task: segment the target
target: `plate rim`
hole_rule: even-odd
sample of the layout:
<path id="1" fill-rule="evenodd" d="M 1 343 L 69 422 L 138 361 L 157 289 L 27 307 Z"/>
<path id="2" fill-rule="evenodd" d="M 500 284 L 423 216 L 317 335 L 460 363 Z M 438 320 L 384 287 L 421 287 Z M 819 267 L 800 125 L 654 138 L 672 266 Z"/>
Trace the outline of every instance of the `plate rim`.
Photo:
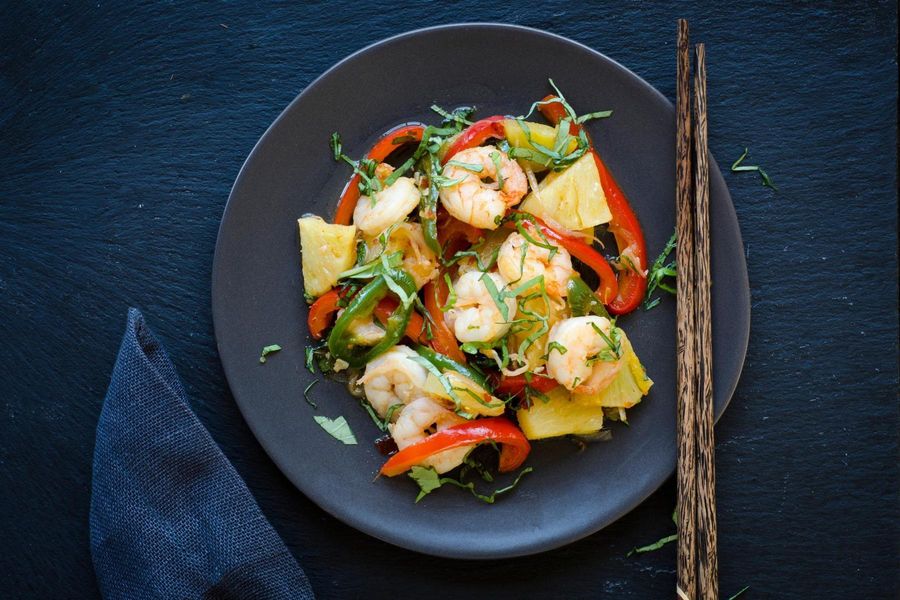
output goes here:
<path id="1" fill-rule="evenodd" d="M 536 28 L 515 24 L 479 21 L 443 24 L 409 30 L 378 40 L 351 53 L 335 63 L 307 84 L 285 107 L 259 137 L 239 169 L 232 185 L 220 219 L 213 258 L 210 286 L 214 336 L 221 366 L 231 394 L 245 422 L 268 457 L 295 488 L 320 508 L 335 518 L 365 534 L 398 547 L 442 558 L 488 560 L 532 555 L 556 549 L 597 533 L 632 511 L 663 485 L 674 472 L 676 463 L 674 454 L 665 469 L 666 475 L 658 482 L 643 485 L 631 506 L 612 513 L 598 525 L 571 534 L 543 540 L 537 544 L 529 542 L 503 551 L 480 552 L 471 548 L 465 551 L 438 544 L 421 543 L 398 535 L 383 535 L 375 531 L 354 513 L 338 514 L 292 477 L 263 439 L 234 392 L 228 367 L 222 357 L 220 328 L 224 319 L 222 303 L 217 301 L 216 288 L 221 285 L 222 271 L 221 244 L 226 218 L 235 196 L 235 192 L 265 140 L 293 108 L 324 79 L 348 63 L 392 43 L 409 38 L 455 29 L 471 29 L 513 31 L 546 38 L 576 47 L 611 65 L 633 79 L 643 89 L 653 95 L 674 113 L 674 106 L 670 100 L 642 77 L 614 59 L 582 43 L 562 35 Z M 732 384 L 723 394 L 724 398 L 720 409 L 716 410 L 715 421 L 719 420 L 729 405 L 742 376 L 748 350 L 752 309 L 748 268 L 744 257 L 739 287 L 746 291 L 746 322 L 740 333 L 737 346 L 740 367 Z M 743 241 L 734 203 L 726 183 L 725 190 L 730 210 L 735 213 L 736 239 L 743 249 Z M 721 171 L 710 154 L 711 172 Z"/>

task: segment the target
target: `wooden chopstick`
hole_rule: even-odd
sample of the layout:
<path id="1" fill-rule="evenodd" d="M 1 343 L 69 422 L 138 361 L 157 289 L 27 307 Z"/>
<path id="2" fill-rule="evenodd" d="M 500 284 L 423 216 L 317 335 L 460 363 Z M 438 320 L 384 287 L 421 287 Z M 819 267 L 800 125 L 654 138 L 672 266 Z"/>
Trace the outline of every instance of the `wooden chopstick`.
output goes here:
<path id="1" fill-rule="evenodd" d="M 694 182 L 695 198 L 694 241 L 696 252 L 695 274 L 696 278 L 695 300 L 696 304 L 697 356 L 700 370 L 697 418 L 697 548 L 699 560 L 699 585 L 700 597 L 707 600 L 718 600 L 717 525 L 715 487 L 714 432 L 711 320 L 709 214 L 709 180 L 705 46 L 699 43 L 696 47 L 696 60 L 694 90 L 694 139 L 695 161 Z"/>
<path id="2" fill-rule="evenodd" d="M 696 426 L 695 405 L 697 382 L 697 369 L 695 349 L 694 264 L 691 170 L 691 119 L 689 34 L 687 20 L 678 19 L 676 119 L 676 218 L 677 304 L 676 353 L 677 361 L 676 384 L 677 388 L 678 518 L 677 595 L 683 600 L 694 600 L 696 596 L 696 543 L 695 534 L 696 522 Z"/>

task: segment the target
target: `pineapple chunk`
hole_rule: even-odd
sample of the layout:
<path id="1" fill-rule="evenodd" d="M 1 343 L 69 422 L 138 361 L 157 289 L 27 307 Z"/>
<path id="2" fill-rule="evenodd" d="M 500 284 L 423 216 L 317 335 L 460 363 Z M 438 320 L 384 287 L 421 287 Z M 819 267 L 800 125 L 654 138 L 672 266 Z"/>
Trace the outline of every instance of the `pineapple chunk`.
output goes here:
<path id="1" fill-rule="evenodd" d="M 463 375 L 454 371 L 446 371 L 444 375 L 446 382 L 450 386 L 459 402 L 459 408 L 464 412 L 475 415 L 497 416 L 503 414 L 506 405 L 501 400 L 493 396 L 474 381 Z M 433 373 L 429 373 L 422 391 L 438 398 L 455 402 L 456 401 L 447 390 L 445 386 Z"/>
<path id="2" fill-rule="evenodd" d="M 609 222 L 611 217 L 596 165 L 591 154 L 585 154 L 563 171 L 549 173 L 538 185 L 539 189 L 528 194 L 520 205 L 520 209 L 559 224 L 569 230 L 578 231 Z"/>
<path id="3" fill-rule="evenodd" d="M 647 394 L 653 383 L 646 375 L 645 371 L 630 342 L 624 332 L 619 328 L 621 339 L 624 364 L 618 374 L 608 387 L 596 394 L 573 394 L 573 401 L 590 406 L 630 408 L 640 402 L 643 396 Z"/>
<path id="4" fill-rule="evenodd" d="M 529 150 L 536 153 L 541 153 L 531 144 L 533 142 L 550 149 L 554 147 L 557 135 L 557 128 L 540 123 L 526 122 L 528 134 L 515 119 L 507 119 L 502 122 L 507 142 L 514 148 Z M 529 168 L 536 172 L 547 171 L 549 158 L 541 154 L 546 161 L 538 162 L 522 158 L 516 158 L 517 162 L 524 168 Z M 567 154 L 575 150 L 577 146 L 577 142 L 573 137 L 569 143 Z"/>
<path id="5" fill-rule="evenodd" d="M 603 408 L 572 401 L 568 392 L 560 386 L 546 393 L 547 401 L 535 397 L 530 408 L 516 411 L 520 427 L 529 440 L 555 437 L 570 434 L 587 434 L 599 431 L 603 424 Z"/>
<path id="6" fill-rule="evenodd" d="M 300 237 L 304 286 L 307 294 L 316 298 L 328 291 L 337 283 L 339 274 L 353 266 L 356 260 L 356 227 L 352 225 L 348 226 L 331 224 L 327 223 L 319 217 L 311 216 L 298 219 Z"/>

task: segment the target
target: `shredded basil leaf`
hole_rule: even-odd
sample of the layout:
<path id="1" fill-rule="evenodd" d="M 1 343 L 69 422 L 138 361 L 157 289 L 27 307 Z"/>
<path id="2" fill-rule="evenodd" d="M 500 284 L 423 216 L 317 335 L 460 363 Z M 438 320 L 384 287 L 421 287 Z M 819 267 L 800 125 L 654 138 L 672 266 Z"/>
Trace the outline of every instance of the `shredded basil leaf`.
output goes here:
<path id="1" fill-rule="evenodd" d="M 444 389 L 454 402 L 456 412 L 460 409 L 461 403 L 454 389 L 447 376 L 441 372 L 442 371 L 424 356 L 410 356 L 408 359 L 422 366 L 430 373 L 436 377 Z"/>
<path id="2" fill-rule="evenodd" d="M 551 341 L 548 345 L 548 349 L 546 353 L 544 359 L 549 358 L 549 355 L 555 350 L 561 355 L 565 355 L 568 351 L 565 346 L 555 341 Z"/>
<path id="3" fill-rule="evenodd" d="M 409 475 L 418 485 L 420 489 L 415 501 L 417 503 L 430 492 L 441 487 L 442 483 L 438 474 L 433 468 L 429 467 L 413 466 L 410 470 Z"/>
<path id="4" fill-rule="evenodd" d="M 444 273 L 444 279 L 449 291 L 447 300 L 444 306 L 440 307 L 441 312 L 446 312 L 453 308 L 457 300 L 457 295 L 455 290 L 453 286 L 448 273 Z"/>
<path id="5" fill-rule="evenodd" d="M 747 585 L 736 593 L 728 598 L 728 600 L 734 600 L 740 596 L 746 591 L 750 588 L 750 585 Z"/>
<path id="6" fill-rule="evenodd" d="M 731 169 L 732 172 L 744 172 L 757 171 L 761 178 L 763 185 L 770 188 L 775 191 L 778 191 L 768 175 L 762 168 L 757 165 L 742 165 L 743 161 L 748 157 L 749 152 L 748 148 L 745 147 L 744 153 L 732 164 Z"/>
<path id="7" fill-rule="evenodd" d="M 604 118 L 608 118 L 612 115 L 613 111 L 611 110 L 607 110 L 603 111 L 598 111 L 582 115 L 575 119 L 576 124 L 581 124 L 591 120 Z"/>
<path id="8" fill-rule="evenodd" d="M 397 410 L 401 410 L 405 405 L 402 403 L 396 403 L 389 406 L 388 410 L 384 419 L 385 427 L 385 431 L 387 428 L 387 424 L 391 422 L 393 415 Z"/>
<path id="9" fill-rule="evenodd" d="M 673 534 L 660 539 L 653 543 L 642 547 L 635 547 L 626 554 L 626 557 L 629 557 L 636 553 L 644 553 L 658 550 L 667 544 L 675 541 L 679 538 L 677 534 Z"/>
<path id="10" fill-rule="evenodd" d="M 654 261 L 649 270 L 647 280 L 647 288 L 643 305 L 645 311 L 649 310 L 659 304 L 660 298 L 651 299 L 651 295 L 658 288 L 671 294 L 676 294 L 677 289 L 665 281 L 667 279 L 674 279 L 677 275 L 677 266 L 674 260 L 666 262 L 668 258 L 677 245 L 677 232 L 673 233 L 660 254 Z"/>
<path id="11" fill-rule="evenodd" d="M 360 404 L 370 417 L 378 429 L 385 432 L 386 427 L 369 402 L 364 398 L 360 398 Z"/>
<path id="12" fill-rule="evenodd" d="M 315 352 L 316 348 L 312 346 L 305 346 L 305 366 L 311 373 L 315 374 L 314 362 Z"/>
<path id="13" fill-rule="evenodd" d="M 314 420 L 329 434 L 336 439 L 347 445 L 356 445 L 357 441 L 346 419 L 342 416 L 332 419 L 322 416 L 313 416 Z"/>
<path id="14" fill-rule="evenodd" d="M 502 175 L 501 166 L 501 158 L 499 152 L 495 151 L 491 151 L 489 155 L 495 167 L 496 179 L 498 185 L 498 189 L 502 191 L 504 184 L 504 179 Z"/>
<path id="15" fill-rule="evenodd" d="M 481 494 L 476 491 L 473 481 L 467 483 L 448 477 L 440 477 L 432 467 L 413 466 L 408 474 L 419 486 L 420 490 L 415 501 L 418 502 L 428 494 L 446 484 L 469 490 L 475 498 L 489 504 L 493 504 L 497 497 L 514 489 L 524 475 L 533 471 L 533 467 L 526 467 L 519 473 L 511 484 L 496 490 L 488 495 Z"/>
<path id="16" fill-rule="evenodd" d="M 309 394 L 311 390 L 318 382 L 317 378 L 305 387 L 303 394 L 304 398 L 307 403 L 315 409 L 318 408 L 316 403 L 310 399 Z"/>
<path id="17" fill-rule="evenodd" d="M 395 252 L 388 254 L 382 252 L 378 257 L 367 263 L 343 272 L 338 275 L 338 280 L 349 279 L 368 279 L 376 277 L 386 271 L 400 267 L 403 261 L 403 257 L 402 252 Z"/>
<path id="18" fill-rule="evenodd" d="M 394 413 L 400 408 L 404 407 L 405 405 L 401 403 L 394 404 L 389 407 L 385 417 L 383 420 L 379 417 L 374 408 L 368 400 L 364 398 L 360 398 L 360 403 L 363 408 L 368 414 L 377 427 L 383 432 L 388 430 L 388 425 L 390 422 Z"/>
<path id="19" fill-rule="evenodd" d="M 450 112 L 448 112 L 442 108 L 436 105 L 433 105 L 429 108 L 444 118 L 442 125 L 456 124 L 460 129 L 465 126 L 474 124 L 468 119 L 476 111 L 475 107 L 459 107 Z"/>
<path id="20" fill-rule="evenodd" d="M 488 273 L 483 273 L 480 279 L 483 283 L 486 289 L 496 305 L 505 322 L 509 320 L 509 308 L 504 301 L 495 283 Z"/>
<path id="21" fill-rule="evenodd" d="M 483 165 L 478 164 L 474 163 L 468 163 L 455 160 L 451 160 L 446 163 L 445 167 L 451 165 L 457 166 L 465 170 L 470 171 L 476 173 L 481 173 L 484 169 Z"/>
<path id="22" fill-rule="evenodd" d="M 269 345 L 262 348 L 261 354 L 259 358 L 259 363 L 267 363 L 267 357 L 271 354 L 278 352 L 282 350 L 281 346 L 277 344 L 272 344 L 274 345 Z"/>
<path id="23" fill-rule="evenodd" d="M 330 140 L 330 144 L 332 151 L 334 160 L 339 161 L 341 157 L 342 153 L 342 146 L 340 134 L 336 132 L 332 132 Z"/>

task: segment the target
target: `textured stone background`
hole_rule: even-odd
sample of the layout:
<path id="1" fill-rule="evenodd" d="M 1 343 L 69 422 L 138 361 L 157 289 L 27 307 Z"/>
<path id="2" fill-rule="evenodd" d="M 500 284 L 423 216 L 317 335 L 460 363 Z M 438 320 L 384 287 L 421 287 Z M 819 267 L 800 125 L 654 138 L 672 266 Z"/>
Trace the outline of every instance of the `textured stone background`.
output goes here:
<path id="1" fill-rule="evenodd" d="M 727 166 L 746 146 L 779 186 L 778 194 L 760 186 L 754 174 L 726 175 L 742 226 L 752 288 L 753 326 L 747 363 L 733 403 L 717 428 L 722 592 L 726 597 L 749 583 L 746 598 L 894 598 L 898 571 L 897 241 L 896 168 L 896 6 L 893 2 L 741 3 L 696 2 L 676 8 L 642 2 L 442 3 L 177 4 L 9 2 L 0 7 L 0 445 L 0 595 L 13 598 L 97 597 L 88 546 L 87 521 L 94 428 L 129 305 L 139 306 L 168 347 L 198 414 L 235 465 L 307 572 L 319 597 L 389 596 L 592 597 L 606 593 L 623 598 L 672 597 L 675 548 L 626 559 L 627 550 L 671 533 L 675 486 L 671 481 L 627 517 L 579 543 L 535 557 L 497 562 L 455 562 L 417 555 L 376 541 L 334 520 L 298 493 L 269 461 L 247 428 L 228 391 L 214 347 L 208 280 L 218 223 L 234 176 L 256 140 L 287 103 L 318 74 L 351 51 L 403 30 L 456 21 L 503 21 L 547 29 L 592 46 L 624 64 L 673 98 L 675 18 L 689 17 L 694 40 L 708 43 L 711 151 Z"/>

